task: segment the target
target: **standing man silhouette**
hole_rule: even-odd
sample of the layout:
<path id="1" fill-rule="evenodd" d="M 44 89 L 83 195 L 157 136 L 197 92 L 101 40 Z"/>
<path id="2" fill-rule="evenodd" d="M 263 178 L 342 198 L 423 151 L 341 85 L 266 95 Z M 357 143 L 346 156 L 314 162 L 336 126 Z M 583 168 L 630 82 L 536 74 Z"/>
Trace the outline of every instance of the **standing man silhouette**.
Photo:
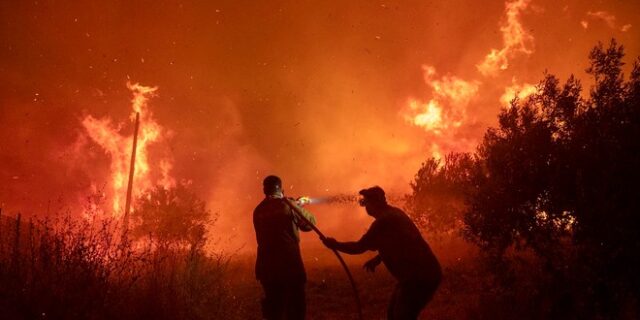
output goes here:
<path id="1" fill-rule="evenodd" d="M 296 215 L 285 201 L 281 178 L 271 175 L 265 178 L 263 182 L 264 200 L 254 209 L 253 220 L 258 246 L 257 250 L 256 275 L 264 290 L 264 297 L 262 301 L 262 308 L 263 318 L 270 320 L 278 320 L 282 319 L 295 320 L 304 319 L 306 310 L 305 297 L 305 289 L 306 275 L 299 248 L 299 231 L 310 231 L 311 227 L 300 219 Z M 315 217 L 305 209 L 300 208 L 302 213 L 308 221 L 315 225 Z"/>
<path id="2" fill-rule="evenodd" d="M 372 272 L 382 261 L 389 271 L 398 281 L 392 296 L 388 310 L 388 319 L 399 320 L 417 319 L 421 311 L 432 298 L 441 280 L 442 274 L 439 262 L 413 222 L 403 211 L 387 204 L 383 188 L 376 186 L 368 189 L 364 189 L 359 192 L 361 196 L 360 205 L 365 207 L 368 214 L 375 218 L 368 231 L 357 242 L 339 242 L 332 238 L 325 238 L 324 243 L 327 247 L 349 254 L 361 254 L 368 250 L 378 251 L 378 255 L 364 264 L 364 268 Z"/>

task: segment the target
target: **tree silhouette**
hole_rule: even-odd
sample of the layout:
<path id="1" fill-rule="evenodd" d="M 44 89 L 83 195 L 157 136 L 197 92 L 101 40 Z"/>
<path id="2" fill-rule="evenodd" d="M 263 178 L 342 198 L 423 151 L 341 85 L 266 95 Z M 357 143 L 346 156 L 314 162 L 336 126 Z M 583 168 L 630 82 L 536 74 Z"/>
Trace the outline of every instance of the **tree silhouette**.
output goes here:
<path id="1" fill-rule="evenodd" d="M 180 184 L 175 187 L 169 188 L 158 186 L 148 191 L 138 198 L 133 215 L 136 224 L 132 234 L 138 238 L 150 238 L 157 242 L 158 246 L 163 248 L 188 246 L 192 249 L 204 246 L 207 225 L 211 222 L 211 213 L 206 207 L 205 202 L 198 198 L 187 186 Z"/>
<path id="2" fill-rule="evenodd" d="M 571 75 L 563 85 L 555 76 L 546 73 L 535 94 L 523 100 L 515 99 L 499 114 L 497 127 L 488 129 L 473 158 L 472 164 L 451 170 L 433 160 L 427 161 L 417 174 L 408 203 L 413 213 L 437 227 L 449 225 L 439 215 L 455 211 L 449 208 L 451 198 L 463 200 L 462 213 L 451 215 L 464 219 L 464 237 L 479 246 L 496 261 L 507 259 L 505 253 L 515 250 L 533 252 L 548 276 L 547 287 L 539 289 L 552 297 L 551 317 L 557 317 L 562 312 L 583 318 L 625 318 L 625 306 L 634 305 L 637 311 L 640 294 L 640 239 L 640 180 L 640 58 L 635 61 L 627 81 L 622 73 L 624 49 L 613 39 L 607 48 L 601 42 L 589 53 L 590 67 L 586 70 L 595 82 L 587 95 L 583 95 L 581 82 Z M 435 199 L 445 199 L 441 204 L 434 204 Z M 496 274 L 505 271 L 495 267 Z"/>
<path id="3" fill-rule="evenodd" d="M 622 47 L 613 40 L 607 49 L 601 43 L 590 52 L 591 66 L 586 70 L 596 81 L 587 99 L 581 98 L 582 86 L 572 75 L 562 87 L 554 76 L 548 74 L 540 83 L 536 94 L 524 101 L 515 100 L 499 115 L 499 126 L 488 130 L 477 154 L 484 167 L 474 178 L 474 188 L 465 217 L 468 238 L 499 255 L 513 245 L 533 249 L 551 271 L 571 268 L 571 276 L 576 278 L 585 291 L 593 293 L 590 298 L 596 307 L 594 312 L 608 315 L 628 295 L 637 295 L 640 244 L 638 206 L 640 167 L 640 135 L 640 107 L 638 103 L 639 63 L 635 63 L 629 82 L 624 81 L 622 71 L 624 53 Z"/>
<path id="4" fill-rule="evenodd" d="M 420 227 L 432 234 L 448 233 L 459 231 L 462 226 L 465 207 L 465 198 L 469 191 L 472 173 L 476 168 L 476 162 L 472 155 L 465 153 L 453 153 L 446 156 L 443 160 L 431 158 L 424 162 L 411 183 L 412 193 L 406 197 L 406 209 Z"/>

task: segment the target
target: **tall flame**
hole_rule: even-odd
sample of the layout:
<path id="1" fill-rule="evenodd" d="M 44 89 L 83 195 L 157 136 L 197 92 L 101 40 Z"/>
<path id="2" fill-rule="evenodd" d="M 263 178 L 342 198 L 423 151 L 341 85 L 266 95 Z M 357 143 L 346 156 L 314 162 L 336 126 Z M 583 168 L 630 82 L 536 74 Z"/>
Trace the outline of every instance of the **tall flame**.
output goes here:
<path id="1" fill-rule="evenodd" d="M 166 137 L 166 131 L 157 123 L 148 107 L 148 100 L 156 94 L 157 87 L 151 87 L 143 86 L 137 83 L 132 84 L 128 82 L 127 87 L 133 94 L 131 119 L 135 119 L 135 114 L 140 112 L 140 126 L 135 164 L 134 183 L 133 193 L 134 197 L 149 189 L 155 184 L 159 184 L 168 187 L 175 184 L 175 180 L 169 175 L 173 165 L 172 159 L 165 158 L 153 162 L 159 164 L 157 169 L 159 177 L 156 182 L 152 180 L 148 149 L 150 144 L 157 143 Z M 132 135 L 120 133 L 124 127 L 123 122 L 115 125 L 109 117 L 98 119 L 88 115 L 83 119 L 82 123 L 90 138 L 100 146 L 110 157 L 112 211 L 115 216 L 123 215 L 124 204 L 129 166 L 131 147 L 133 139 Z"/>
<path id="2" fill-rule="evenodd" d="M 454 151 L 467 151 L 477 144 L 474 138 L 462 137 L 458 134 L 468 122 L 467 110 L 471 102 L 478 97 L 480 86 L 484 83 L 480 80 L 465 80 L 453 75 L 446 75 L 436 79 L 436 71 L 433 66 L 423 65 L 424 81 L 431 90 L 430 98 L 425 101 L 409 97 L 407 105 L 401 112 L 407 122 L 424 129 L 429 135 L 430 142 L 429 151 L 433 157 L 439 158 L 444 153 Z M 518 53 L 528 55 L 532 54 L 533 37 L 524 28 L 520 20 L 522 12 L 529 6 L 531 0 L 515 0 L 505 2 L 505 11 L 506 21 L 500 28 L 503 40 L 503 47 L 499 49 L 492 49 L 476 67 L 482 80 L 488 77 L 496 76 L 499 72 L 508 68 L 510 60 Z M 523 98 L 535 92 L 535 87 L 529 83 L 517 84 L 514 79 L 511 84 L 504 89 L 504 94 L 498 99 L 503 105 L 508 106 L 510 101 L 515 97 Z M 490 84 L 495 84 L 493 80 L 484 82 Z"/>
<path id="3" fill-rule="evenodd" d="M 492 49 L 482 62 L 476 66 L 479 72 L 484 76 L 491 76 L 496 75 L 499 71 L 508 69 L 509 64 L 509 59 L 517 53 L 529 55 L 534 51 L 530 47 L 533 40 L 533 36 L 525 30 L 520 21 L 520 15 L 528 6 L 531 0 L 517 0 L 505 4 L 506 23 L 500 29 L 502 33 L 503 41 L 503 47 L 500 49 Z"/>

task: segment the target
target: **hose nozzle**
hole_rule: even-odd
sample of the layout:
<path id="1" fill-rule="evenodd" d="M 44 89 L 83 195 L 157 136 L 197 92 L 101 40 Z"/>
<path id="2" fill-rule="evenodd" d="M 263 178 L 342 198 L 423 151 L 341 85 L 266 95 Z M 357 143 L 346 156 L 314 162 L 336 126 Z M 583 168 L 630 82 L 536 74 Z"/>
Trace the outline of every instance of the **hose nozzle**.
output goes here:
<path id="1" fill-rule="evenodd" d="M 298 198 L 297 197 L 296 201 L 299 206 L 303 206 L 311 203 L 312 201 L 312 199 L 308 196 L 302 196 Z"/>

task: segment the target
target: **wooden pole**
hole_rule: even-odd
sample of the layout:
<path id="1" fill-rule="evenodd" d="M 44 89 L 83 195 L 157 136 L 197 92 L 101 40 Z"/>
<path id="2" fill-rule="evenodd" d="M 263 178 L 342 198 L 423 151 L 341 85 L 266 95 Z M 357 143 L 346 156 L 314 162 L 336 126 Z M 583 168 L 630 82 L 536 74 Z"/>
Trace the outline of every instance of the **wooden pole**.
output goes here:
<path id="1" fill-rule="evenodd" d="M 136 112 L 135 127 L 134 131 L 131 157 L 130 168 L 125 206 L 125 210 L 123 218 L 123 232 L 125 236 L 128 232 L 129 222 L 129 216 L 131 204 L 132 192 L 133 181 L 135 169 L 135 164 L 137 143 L 137 139 L 139 128 L 139 112 Z"/>

